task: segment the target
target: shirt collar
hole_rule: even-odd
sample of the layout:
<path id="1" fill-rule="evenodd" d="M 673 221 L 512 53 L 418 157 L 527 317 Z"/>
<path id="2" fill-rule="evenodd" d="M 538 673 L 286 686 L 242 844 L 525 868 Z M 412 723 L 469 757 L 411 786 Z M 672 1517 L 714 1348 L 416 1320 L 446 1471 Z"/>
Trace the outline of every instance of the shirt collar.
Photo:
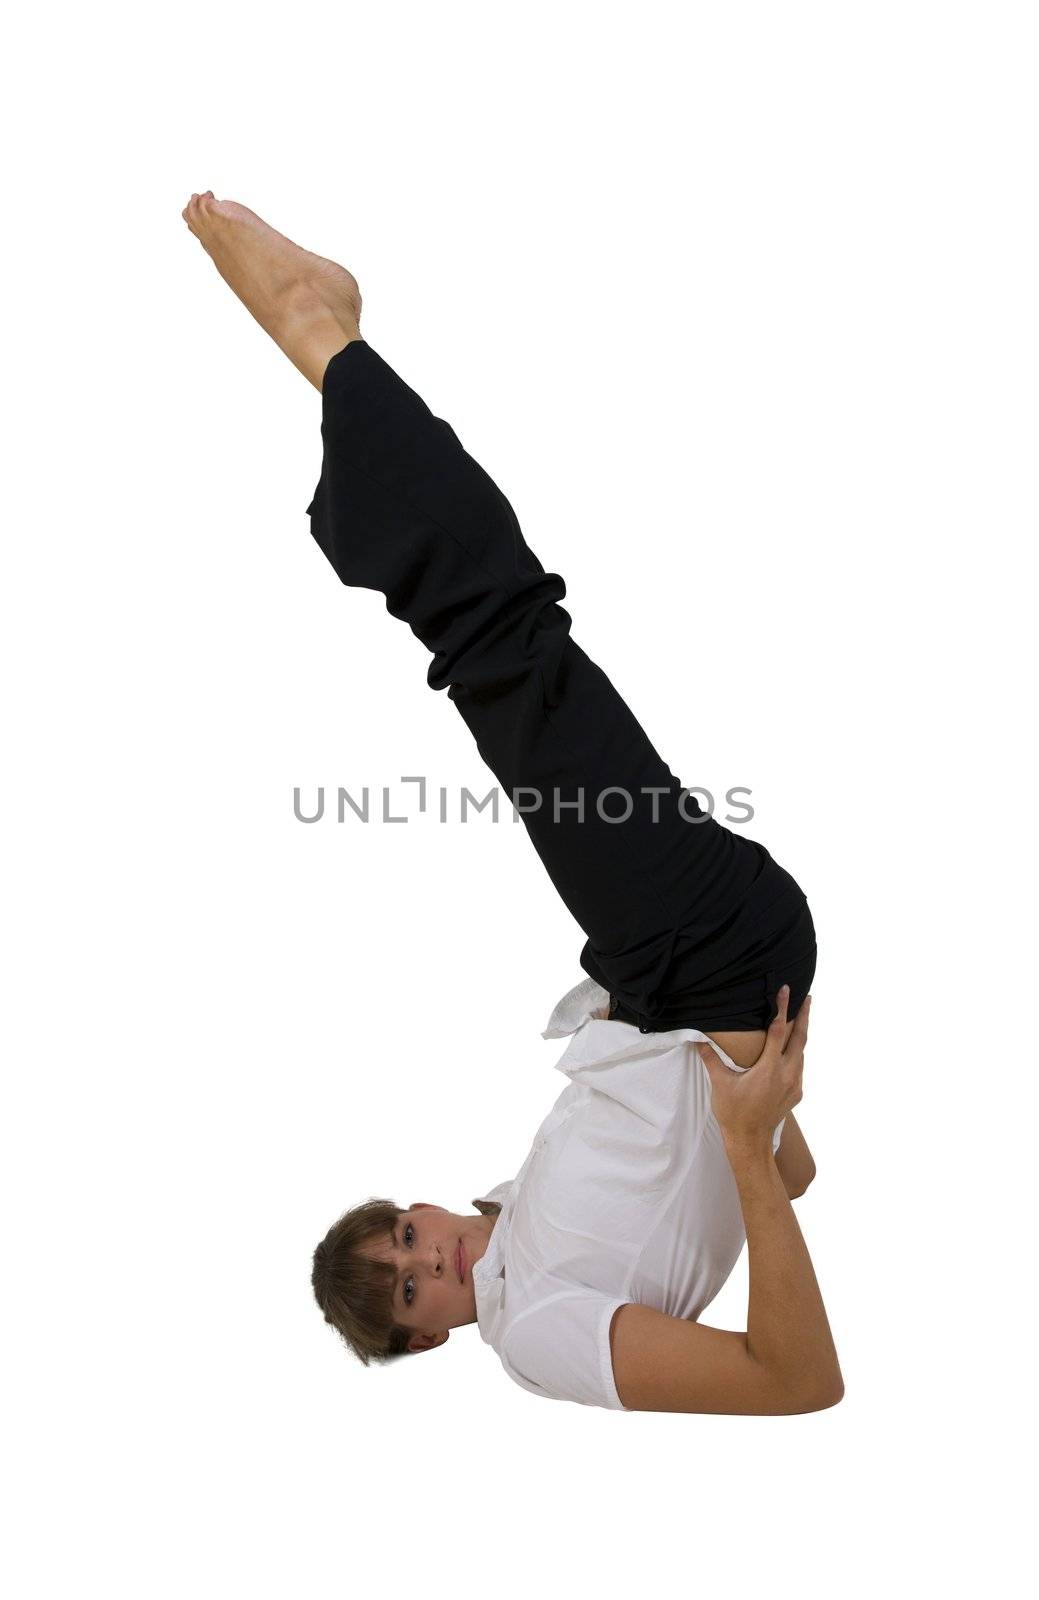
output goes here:
<path id="1" fill-rule="evenodd" d="M 505 1253 L 512 1213 L 526 1172 L 534 1153 L 533 1148 L 516 1177 L 499 1184 L 485 1194 L 472 1200 L 471 1204 L 485 1215 L 497 1204 L 500 1209 L 483 1256 L 472 1267 L 478 1324 L 482 1339 L 496 1348 L 504 1311 L 505 1287 Z M 548 1039 L 557 1038 L 578 1032 L 588 1021 L 609 1016 L 609 993 L 589 977 L 564 994 L 554 1008 L 541 1037 Z"/>
<path id="2" fill-rule="evenodd" d="M 504 1312 L 505 1281 L 504 1276 L 504 1250 L 513 1198 L 521 1173 L 516 1179 L 503 1182 L 484 1195 L 471 1201 L 472 1205 L 486 1215 L 496 1201 L 501 1206 L 483 1256 L 472 1265 L 472 1272 L 478 1325 L 482 1339 L 497 1349 L 497 1340 Z"/>

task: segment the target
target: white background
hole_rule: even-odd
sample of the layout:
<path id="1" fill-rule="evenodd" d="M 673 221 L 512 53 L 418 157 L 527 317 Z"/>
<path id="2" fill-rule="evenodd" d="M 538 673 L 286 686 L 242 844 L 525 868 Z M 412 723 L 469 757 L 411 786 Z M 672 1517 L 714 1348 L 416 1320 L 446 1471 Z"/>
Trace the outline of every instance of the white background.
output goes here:
<path id="1" fill-rule="evenodd" d="M 1035 991 L 1032 721 L 1024 695 L 1034 603 L 1024 570 L 1036 532 L 1035 53 L 1025 4 L 549 5 L 53 7 L 17 24 L 5 93 L 8 425 L 14 496 L 4 523 L 6 1057 L 2 1173 L 9 1593 L 19 1596 L 635 1593 L 797 1594 L 1024 1587 L 1019 1437 L 1030 1392 Z M 781 1420 L 611 1413 L 539 1400 L 511 1384 L 473 1326 L 424 1359 L 364 1371 L 320 1319 L 309 1290 L 310 1251 L 338 1213 L 371 1193 L 457 1208 L 516 1171 L 563 1081 L 540 1033 L 557 998 L 580 979 L 581 935 L 513 822 L 296 823 L 292 787 L 398 787 L 405 772 L 482 795 L 493 782 L 449 700 L 426 687 L 427 652 L 374 593 L 344 590 L 310 538 L 305 514 L 320 468 L 320 398 L 237 303 L 180 217 L 191 191 L 244 201 L 296 240 L 351 267 L 366 299 L 361 331 L 500 483 L 543 564 L 566 577 L 575 639 L 603 664 L 683 783 L 752 788 L 756 835 L 806 888 L 821 941 L 801 1121 L 818 1162 L 817 1183 L 797 1206 L 841 1356 L 847 1398 L 833 1411 Z M 746 1257 L 703 1320 L 744 1327 Z"/>

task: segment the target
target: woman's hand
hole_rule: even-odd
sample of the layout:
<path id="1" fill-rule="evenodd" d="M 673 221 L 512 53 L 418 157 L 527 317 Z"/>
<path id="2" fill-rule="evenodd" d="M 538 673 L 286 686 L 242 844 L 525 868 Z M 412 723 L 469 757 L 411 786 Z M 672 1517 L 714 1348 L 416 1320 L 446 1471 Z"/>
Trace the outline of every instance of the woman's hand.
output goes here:
<path id="1" fill-rule="evenodd" d="M 785 1048 L 782 1041 L 786 1031 L 789 985 L 783 985 L 778 994 L 778 1013 L 768 1030 L 763 1050 L 753 1066 L 740 1073 L 729 1070 L 710 1044 L 700 1042 L 697 1047 L 711 1081 L 713 1111 L 727 1145 L 766 1147 L 770 1150 L 774 1129 L 802 1098 L 803 1055 L 807 1039 L 810 996 L 805 998 Z"/>

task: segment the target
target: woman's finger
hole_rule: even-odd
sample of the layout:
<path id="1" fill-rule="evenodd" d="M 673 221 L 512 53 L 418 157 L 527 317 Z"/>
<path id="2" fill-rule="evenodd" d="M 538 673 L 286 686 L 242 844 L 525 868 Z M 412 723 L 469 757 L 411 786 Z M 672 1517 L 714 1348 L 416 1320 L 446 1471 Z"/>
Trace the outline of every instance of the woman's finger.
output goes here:
<path id="1" fill-rule="evenodd" d="M 712 1105 L 718 1105 L 718 1095 L 724 1093 L 725 1080 L 735 1076 L 725 1065 L 712 1047 L 703 1043 L 697 1043 L 697 1050 L 705 1069 L 710 1087 Z"/>
<path id="2" fill-rule="evenodd" d="M 784 984 L 779 990 L 777 996 L 777 1014 L 770 1026 L 769 1032 L 781 1035 L 785 1032 L 787 1021 L 787 1008 L 789 997 L 789 984 Z"/>
<path id="3" fill-rule="evenodd" d="M 786 1053 L 796 1054 L 803 1051 L 807 1041 L 810 1016 L 811 995 L 807 995 L 804 999 L 794 1023 L 790 1038 L 786 1046 Z"/>

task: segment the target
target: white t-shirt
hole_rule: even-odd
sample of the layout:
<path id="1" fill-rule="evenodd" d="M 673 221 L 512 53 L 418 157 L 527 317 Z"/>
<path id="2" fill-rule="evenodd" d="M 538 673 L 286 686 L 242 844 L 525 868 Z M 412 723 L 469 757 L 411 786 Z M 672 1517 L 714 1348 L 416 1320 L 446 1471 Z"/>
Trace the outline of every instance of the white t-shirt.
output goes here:
<path id="1" fill-rule="evenodd" d="M 746 1240 L 738 1191 L 711 1106 L 710 1079 L 693 1046 L 708 1036 L 691 1027 L 645 1034 L 634 1025 L 608 1020 L 609 994 L 589 978 L 559 1001 L 542 1037 L 573 1036 L 555 1067 L 571 1079 L 541 1126 L 518 1176 L 471 1202 L 482 1210 L 495 1201 L 502 1205 L 485 1253 L 472 1269 L 481 1337 L 496 1350 L 510 1378 L 537 1395 L 624 1410 L 614 1383 L 609 1343 L 613 1312 L 628 1301 L 646 1304 L 673 1316 L 696 1320 L 726 1282 Z M 773 1134 L 774 1151 L 782 1138 L 782 1121 Z M 722 1050 L 717 1052 L 726 1065 L 741 1071 Z"/>

